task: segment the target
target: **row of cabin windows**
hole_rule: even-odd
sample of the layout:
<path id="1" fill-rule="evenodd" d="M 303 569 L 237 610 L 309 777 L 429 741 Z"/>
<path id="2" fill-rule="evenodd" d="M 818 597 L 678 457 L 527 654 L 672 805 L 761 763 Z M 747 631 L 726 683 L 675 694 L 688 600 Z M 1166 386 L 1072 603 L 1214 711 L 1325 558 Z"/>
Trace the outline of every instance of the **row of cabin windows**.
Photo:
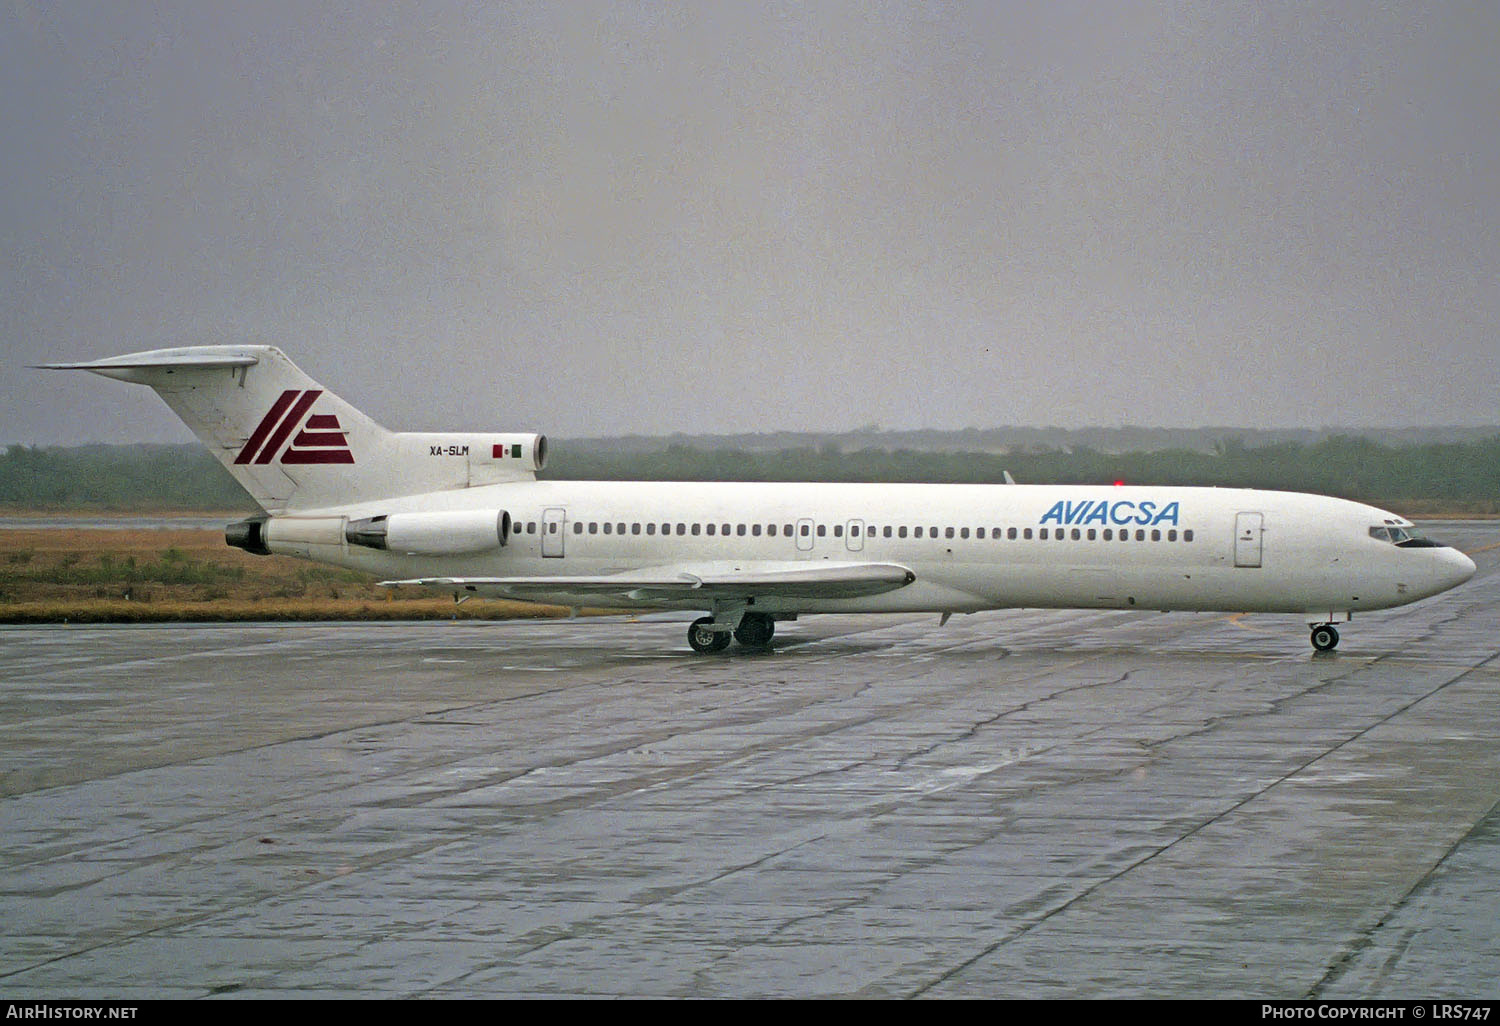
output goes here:
<path id="1" fill-rule="evenodd" d="M 1020 528 L 916 527 L 886 525 L 880 528 L 869 526 L 863 530 L 867 538 L 907 538 L 1005 540 L 1143 541 L 1194 542 L 1194 530 L 1127 528 Z M 641 523 L 573 521 L 573 533 L 578 534 L 692 536 L 780 536 L 826 537 L 830 530 L 829 525 L 792 525 L 668 523 Z M 831 526 L 832 537 L 844 537 L 844 524 Z M 525 534 L 537 534 L 537 522 L 526 522 Z M 861 525 L 850 524 L 850 537 L 861 537 Z M 552 533 L 557 533 L 557 523 L 547 525 Z"/>

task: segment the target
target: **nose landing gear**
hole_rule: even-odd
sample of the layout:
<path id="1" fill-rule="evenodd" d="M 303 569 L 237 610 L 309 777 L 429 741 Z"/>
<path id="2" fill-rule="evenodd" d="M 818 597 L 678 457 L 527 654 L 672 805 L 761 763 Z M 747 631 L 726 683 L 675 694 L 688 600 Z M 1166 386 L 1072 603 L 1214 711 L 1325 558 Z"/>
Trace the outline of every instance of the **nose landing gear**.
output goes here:
<path id="1" fill-rule="evenodd" d="M 1317 652 L 1329 652 L 1334 650 L 1339 642 L 1339 635 L 1335 627 L 1330 623 L 1312 625 L 1310 642 Z"/>

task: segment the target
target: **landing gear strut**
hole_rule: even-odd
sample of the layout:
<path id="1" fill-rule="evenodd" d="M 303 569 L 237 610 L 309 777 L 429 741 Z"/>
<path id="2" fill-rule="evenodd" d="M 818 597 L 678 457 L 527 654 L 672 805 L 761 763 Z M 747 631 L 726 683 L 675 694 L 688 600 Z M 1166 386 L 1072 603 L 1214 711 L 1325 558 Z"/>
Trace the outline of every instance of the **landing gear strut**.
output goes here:
<path id="1" fill-rule="evenodd" d="M 1339 640 L 1339 635 L 1332 623 L 1315 625 L 1311 628 L 1311 645 L 1319 652 L 1328 652 L 1333 650 L 1337 647 Z"/>

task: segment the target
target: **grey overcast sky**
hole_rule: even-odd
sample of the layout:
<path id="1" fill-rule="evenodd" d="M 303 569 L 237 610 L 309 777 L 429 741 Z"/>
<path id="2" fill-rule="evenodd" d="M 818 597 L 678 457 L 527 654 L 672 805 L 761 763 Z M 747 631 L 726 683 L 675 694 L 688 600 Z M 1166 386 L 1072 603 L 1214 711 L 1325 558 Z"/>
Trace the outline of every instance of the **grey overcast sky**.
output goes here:
<path id="1" fill-rule="evenodd" d="M 1391 426 L 1500 424 L 1500 4 L 1355 2 L 719 3 L 276 3 L 0 0 L 0 442 L 60 444 L 189 438 L 149 389 L 25 366 L 193 343 L 275 343 L 324 384 L 395 429 L 534 430 L 559 435 L 1031 425 Z"/>

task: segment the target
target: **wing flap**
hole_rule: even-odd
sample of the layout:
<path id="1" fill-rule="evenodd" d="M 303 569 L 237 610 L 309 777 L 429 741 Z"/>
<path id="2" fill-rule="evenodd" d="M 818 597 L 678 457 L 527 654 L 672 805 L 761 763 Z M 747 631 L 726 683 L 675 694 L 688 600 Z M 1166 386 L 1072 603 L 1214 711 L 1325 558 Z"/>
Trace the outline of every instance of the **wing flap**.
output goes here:
<path id="1" fill-rule="evenodd" d="M 909 568 L 891 563 L 750 563 L 746 564 L 687 564 L 628 571 L 614 574 L 510 577 L 433 577 L 379 582 L 383 587 L 412 586 L 449 590 L 456 589 L 500 597 L 531 598 L 613 595 L 633 601 L 685 599 L 700 595 L 706 599 L 770 597 L 841 599 L 876 595 L 906 586 L 916 579 Z"/>

